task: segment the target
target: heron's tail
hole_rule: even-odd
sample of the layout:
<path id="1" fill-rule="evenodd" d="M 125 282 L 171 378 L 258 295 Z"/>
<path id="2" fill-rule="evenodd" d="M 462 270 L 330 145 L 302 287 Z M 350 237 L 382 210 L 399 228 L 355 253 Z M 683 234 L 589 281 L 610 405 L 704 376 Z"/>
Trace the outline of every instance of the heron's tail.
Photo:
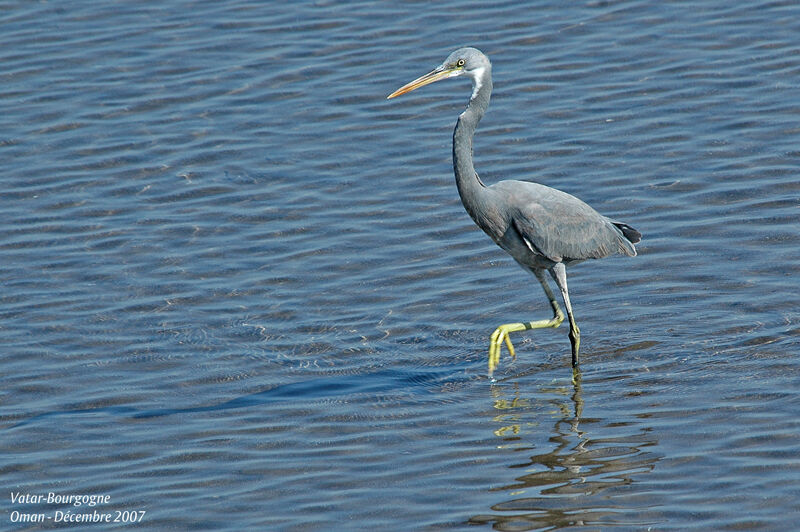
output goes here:
<path id="1" fill-rule="evenodd" d="M 639 231 L 624 223 L 612 221 L 611 223 L 620 231 L 622 235 L 627 241 L 620 241 L 620 246 L 622 253 L 632 256 L 636 256 L 636 248 L 632 245 L 641 242 L 642 235 Z"/>
<path id="2" fill-rule="evenodd" d="M 639 231 L 632 227 L 624 223 L 618 222 L 612 222 L 622 233 L 624 237 L 628 240 L 633 244 L 639 243 L 641 241 L 642 235 Z"/>

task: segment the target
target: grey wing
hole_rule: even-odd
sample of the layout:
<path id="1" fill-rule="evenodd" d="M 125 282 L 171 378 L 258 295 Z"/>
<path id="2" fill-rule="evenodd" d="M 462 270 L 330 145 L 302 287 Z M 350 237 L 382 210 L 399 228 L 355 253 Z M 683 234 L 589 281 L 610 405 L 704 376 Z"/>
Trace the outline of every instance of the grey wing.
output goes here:
<path id="1" fill-rule="evenodd" d="M 619 224 L 600 214 L 587 204 L 575 197 L 555 189 L 534 183 L 516 181 L 518 182 L 503 182 L 500 188 L 506 195 L 511 194 L 510 203 L 513 207 L 511 213 L 511 222 L 530 250 L 555 262 L 573 261 L 605 257 L 618 252 L 632 257 L 637 253 L 632 243 L 623 233 L 622 226 L 629 228 L 624 224 Z"/>

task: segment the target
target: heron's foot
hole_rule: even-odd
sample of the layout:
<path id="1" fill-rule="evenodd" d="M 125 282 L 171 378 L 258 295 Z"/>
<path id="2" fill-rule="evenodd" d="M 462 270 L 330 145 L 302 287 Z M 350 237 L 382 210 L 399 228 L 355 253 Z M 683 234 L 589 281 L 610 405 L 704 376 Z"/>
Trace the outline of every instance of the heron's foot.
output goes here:
<path id="1" fill-rule="evenodd" d="M 530 322 L 509 323 L 501 325 L 495 329 L 491 336 L 490 341 L 488 363 L 488 373 L 490 378 L 495 368 L 499 365 L 500 356 L 503 343 L 507 346 L 510 355 L 515 358 L 515 352 L 509 336 L 510 333 L 532 329 L 543 328 L 554 328 L 559 326 L 564 318 L 560 311 L 553 319 Z"/>
<path id="2" fill-rule="evenodd" d="M 488 364 L 488 368 L 489 376 L 491 377 L 495 368 L 499 365 L 500 353 L 504 341 L 511 356 L 515 358 L 516 355 L 508 333 L 523 329 L 514 328 L 519 324 L 505 324 L 499 326 L 492 334 L 490 340 Z"/>

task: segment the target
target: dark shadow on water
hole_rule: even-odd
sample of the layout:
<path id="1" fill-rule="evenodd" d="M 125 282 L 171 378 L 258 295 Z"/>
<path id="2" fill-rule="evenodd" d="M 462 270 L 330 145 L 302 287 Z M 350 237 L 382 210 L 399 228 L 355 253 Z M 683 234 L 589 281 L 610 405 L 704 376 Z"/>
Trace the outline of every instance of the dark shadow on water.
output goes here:
<path id="1" fill-rule="evenodd" d="M 577 526 L 645 526 L 659 521 L 653 507 L 629 487 L 653 469 L 661 457 L 645 449 L 658 445 L 649 428 L 633 423 L 617 423 L 613 420 L 587 419 L 582 416 L 584 402 L 579 375 L 572 386 L 541 387 L 537 399 L 522 398 L 517 382 L 510 386 L 492 386 L 494 407 L 501 413 L 494 419 L 502 424 L 494 433 L 509 443 L 525 445 L 525 434 L 532 431 L 536 423 L 526 423 L 526 415 L 534 419 L 542 416 L 541 406 L 556 407 L 555 420 L 548 442 L 552 447 L 528 456 L 525 460 L 508 466 L 512 471 L 523 470 L 513 481 L 489 490 L 493 492 L 507 492 L 511 497 L 506 501 L 493 504 L 490 513 L 475 515 L 468 520 L 470 524 L 491 524 L 494 530 L 535 530 Z M 594 438 L 590 431 L 599 432 Z"/>
<path id="2" fill-rule="evenodd" d="M 78 408 L 46 412 L 32 416 L 15 424 L 10 428 L 16 428 L 49 418 L 65 416 L 102 414 L 117 417 L 128 417 L 134 419 L 148 419 L 174 415 L 221 411 L 233 409 L 250 408 L 285 401 L 314 401 L 339 397 L 363 395 L 371 396 L 396 393 L 400 389 L 406 393 L 435 388 L 437 383 L 450 382 L 466 377 L 455 376 L 452 369 L 416 368 L 412 371 L 386 369 L 365 374 L 350 374 L 316 378 L 280 385 L 258 392 L 241 396 L 221 403 L 201 406 L 181 408 L 164 408 L 144 409 L 122 405 L 100 407 Z"/>

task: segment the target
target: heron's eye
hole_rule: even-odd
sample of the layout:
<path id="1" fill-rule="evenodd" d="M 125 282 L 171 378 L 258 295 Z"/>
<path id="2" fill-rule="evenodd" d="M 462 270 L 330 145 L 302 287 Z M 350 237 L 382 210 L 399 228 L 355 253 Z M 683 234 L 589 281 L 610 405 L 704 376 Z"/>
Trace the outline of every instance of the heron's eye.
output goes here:
<path id="1" fill-rule="evenodd" d="M 463 67 L 465 64 L 465 60 L 463 59 L 459 59 L 456 64 L 459 67 Z"/>

